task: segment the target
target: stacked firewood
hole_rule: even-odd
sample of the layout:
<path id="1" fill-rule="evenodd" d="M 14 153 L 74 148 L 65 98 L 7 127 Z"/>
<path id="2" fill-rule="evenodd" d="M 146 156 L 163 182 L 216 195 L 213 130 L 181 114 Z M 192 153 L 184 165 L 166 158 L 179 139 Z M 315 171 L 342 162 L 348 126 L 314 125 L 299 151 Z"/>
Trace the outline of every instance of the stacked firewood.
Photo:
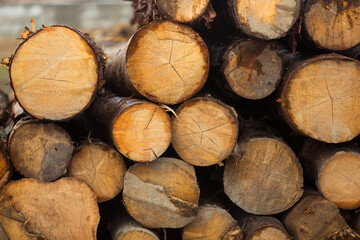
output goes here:
<path id="1" fill-rule="evenodd" d="M 7 96 L 1 96 L 0 201 L 0 239 L 97 239 L 182 240 L 300 239 L 360 239 L 360 189 L 360 150 L 357 137 L 360 133 L 360 64 L 359 60 L 360 28 L 360 2 L 350 0 L 238 0 L 216 1 L 202 0 L 184 1 L 172 0 L 136 1 L 134 5 L 134 21 L 141 26 L 122 49 L 108 60 L 88 35 L 70 27 L 61 25 L 45 26 L 38 30 L 26 28 L 21 35 L 22 41 L 13 55 L 2 60 L 2 65 L 8 69 L 15 100 L 7 104 Z"/>

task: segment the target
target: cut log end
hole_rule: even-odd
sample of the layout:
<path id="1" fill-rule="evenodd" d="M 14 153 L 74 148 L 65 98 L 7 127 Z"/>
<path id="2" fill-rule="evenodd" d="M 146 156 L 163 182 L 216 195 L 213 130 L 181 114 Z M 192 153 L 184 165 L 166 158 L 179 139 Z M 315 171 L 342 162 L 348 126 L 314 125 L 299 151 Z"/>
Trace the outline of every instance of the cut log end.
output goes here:
<path id="1" fill-rule="evenodd" d="M 360 123 L 358 120 L 360 113 L 358 110 L 360 105 L 360 98 L 358 98 L 358 92 L 360 89 L 360 62 L 355 60 L 338 55 L 324 55 L 306 61 L 301 65 L 288 73 L 285 78 L 285 82 L 281 97 L 281 106 L 284 117 L 290 125 L 298 131 L 317 140 L 330 143 L 337 143 L 349 141 L 360 134 Z"/>
<path id="2" fill-rule="evenodd" d="M 79 32 L 64 26 L 53 26 L 43 28 L 32 35 L 23 42 L 16 51 L 11 61 L 10 70 L 11 84 L 14 90 L 16 97 L 23 108 L 29 113 L 35 117 L 40 119 L 61 120 L 70 118 L 87 108 L 90 104 L 97 89 L 99 80 L 101 81 L 103 64 L 99 59 L 103 60 L 99 53 L 93 50 L 96 48 L 90 44 Z"/>
<path id="3" fill-rule="evenodd" d="M 70 163 L 67 176 L 74 177 L 81 179 L 88 183 L 90 187 L 94 190 L 98 198 L 98 202 L 103 202 L 111 199 L 118 195 L 123 188 L 123 181 L 126 169 L 126 167 L 122 157 L 116 150 L 102 143 L 95 143 L 91 144 L 82 145 L 79 150 L 75 153 Z"/>
<path id="4" fill-rule="evenodd" d="M 175 0 L 156 0 L 156 5 L 160 12 L 167 18 L 173 21 L 186 23 L 187 22 L 191 22 L 199 18 L 205 11 L 209 3 L 209 0 L 179 0 L 181 1 Z"/>
<path id="5" fill-rule="evenodd" d="M 143 101 L 140 101 L 128 107 L 119 113 L 113 125 L 112 133 L 115 145 L 121 153 L 130 159 L 138 162 L 154 160 L 163 154 L 171 143 L 171 122 L 169 116 L 162 108 L 155 104 Z"/>
<path id="6" fill-rule="evenodd" d="M 360 17 L 360 5 L 359 1 L 353 0 L 348 1 L 338 0 L 310 0 L 306 2 L 305 8 L 304 19 L 305 28 L 310 38 L 320 47 L 330 50 L 345 50 L 354 47 L 360 43 L 360 21 L 358 20 Z"/>
<path id="7" fill-rule="evenodd" d="M 211 97 L 202 97 L 192 99 L 186 102 L 179 107 L 176 112 L 178 118 L 174 118 L 173 125 L 173 145 L 176 151 L 182 159 L 196 166 L 209 166 L 220 162 L 229 156 L 235 145 L 238 133 L 238 121 L 235 111 L 223 103 Z"/>
<path id="8" fill-rule="evenodd" d="M 134 229 L 125 233 L 119 235 L 113 240 L 159 240 L 159 238 L 151 232 L 143 231 L 145 230 L 140 228 L 138 229 Z"/>
<path id="9" fill-rule="evenodd" d="M 11 167 L 9 159 L 7 154 L 4 149 L 0 150 L 0 190 L 9 182 L 11 175 Z"/>
<path id="10" fill-rule="evenodd" d="M 221 69 L 231 89 L 239 96 L 249 99 L 261 99 L 268 96 L 276 89 L 280 82 L 282 75 L 283 65 L 282 60 L 275 49 L 273 49 L 270 43 L 252 40 L 242 40 L 236 42 L 228 47 L 223 57 L 223 62 Z"/>
<path id="11" fill-rule="evenodd" d="M 257 0 L 253 1 L 243 0 L 229 0 L 228 3 L 232 12 L 232 16 L 236 25 L 236 27 L 240 29 L 250 36 L 266 40 L 277 39 L 283 37 L 290 29 L 296 21 L 299 15 L 301 7 L 301 0 Z"/>

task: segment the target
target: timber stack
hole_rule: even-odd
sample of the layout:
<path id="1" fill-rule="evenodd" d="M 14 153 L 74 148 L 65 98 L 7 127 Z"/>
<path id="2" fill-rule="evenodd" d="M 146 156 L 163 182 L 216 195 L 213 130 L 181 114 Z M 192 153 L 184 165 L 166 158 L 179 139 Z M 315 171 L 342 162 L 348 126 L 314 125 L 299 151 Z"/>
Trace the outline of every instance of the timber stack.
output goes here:
<path id="1" fill-rule="evenodd" d="M 0 92 L 0 239 L 13 240 L 57 239 L 170 240 L 239 240 L 262 239 L 266 240 L 293 239 L 297 240 L 360 239 L 360 93 L 360 2 L 355 0 L 229 0 L 225 1 L 195 0 L 133 0 L 134 22 L 140 27 L 116 54 L 107 57 L 89 36 L 72 27 L 61 25 L 43 26 L 40 30 L 24 28 L 19 46 L 11 57 L 2 59 L 1 65 L 8 69 L 14 98 Z"/>

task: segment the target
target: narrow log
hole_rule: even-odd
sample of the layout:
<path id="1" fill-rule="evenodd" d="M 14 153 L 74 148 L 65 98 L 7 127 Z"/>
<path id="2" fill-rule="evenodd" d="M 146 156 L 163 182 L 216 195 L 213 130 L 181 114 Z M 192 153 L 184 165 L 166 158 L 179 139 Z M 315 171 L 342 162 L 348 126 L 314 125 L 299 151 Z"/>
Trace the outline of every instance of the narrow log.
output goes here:
<path id="1" fill-rule="evenodd" d="M 304 11 L 304 27 L 307 34 L 314 43 L 320 47 L 331 51 L 344 50 L 348 49 L 360 44 L 360 23 L 358 19 L 360 18 L 360 2 L 355 0 L 346 1 L 340 0 L 309 0 L 305 2 Z"/>
<path id="2" fill-rule="evenodd" d="M 339 55 L 332 54 L 330 55 L 323 55 L 306 60 L 295 66 L 286 75 L 283 82 L 281 97 L 279 101 L 281 104 L 281 110 L 284 118 L 291 127 L 297 131 L 320 141 L 331 143 L 338 143 L 352 140 L 355 137 L 360 134 L 360 123 L 358 120 L 360 113 L 358 110 L 360 102 L 360 98 L 358 98 L 358 91 L 360 87 L 360 62 L 356 60 Z"/>
<path id="3" fill-rule="evenodd" d="M 17 122 L 10 135 L 8 145 L 11 162 L 12 162 L 16 170 L 26 177 L 37 178 L 44 181 L 52 181 L 66 174 L 67 168 L 72 157 L 73 150 L 73 146 L 71 138 L 65 130 L 59 126 L 53 123 L 48 123 L 38 120 L 25 120 Z"/>
<path id="4" fill-rule="evenodd" d="M 23 33 L 24 40 L 19 46 L 11 59 L 9 69 L 11 85 L 20 104 L 28 113 L 35 117 L 40 119 L 61 120 L 67 119 L 72 117 L 86 109 L 90 104 L 103 80 L 104 58 L 101 52 L 89 37 L 75 29 L 65 26 L 55 25 L 50 27 L 45 27 L 33 33 L 28 30 Z"/>
<path id="5" fill-rule="evenodd" d="M 0 190 L 10 181 L 11 173 L 11 166 L 9 158 L 7 153 L 3 146 L 0 149 Z"/>
<path id="6" fill-rule="evenodd" d="M 198 204 L 200 191 L 197 182 L 194 167 L 189 164 L 177 159 L 171 158 L 161 158 L 149 163 L 138 163 L 130 167 L 125 175 L 123 195 L 124 204 L 129 214 L 138 222 L 144 226 L 150 228 L 181 228 L 193 221 L 198 213 Z"/>
<path id="7" fill-rule="evenodd" d="M 108 95 L 99 97 L 89 110 L 90 119 L 94 122 L 93 130 L 104 136 L 106 140 L 112 143 L 123 155 L 132 160 L 142 162 L 151 161 L 161 156 L 169 146 L 171 141 L 171 122 L 169 116 L 162 108 L 155 104 L 146 101 L 119 97 Z"/>
<path id="8" fill-rule="evenodd" d="M 238 226 L 236 221 L 232 217 L 226 210 L 215 205 L 204 205 L 199 207 L 199 212 L 197 216 L 193 222 L 184 227 L 182 239 L 185 240 L 194 240 L 199 239 L 216 240 L 220 239 L 237 240 L 243 240 L 243 234 L 242 229 Z"/>
<path id="9" fill-rule="evenodd" d="M 286 35 L 286 34 L 294 24 L 298 18 L 301 7 L 301 0 L 257 0 L 253 1 L 243 0 L 228 0 L 228 9 L 236 28 L 242 31 L 246 34 L 251 37 L 267 40 L 276 39 L 280 38 Z"/>
<path id="10" fill-rule="evenodd" d="M 189 100 L 182 104 L 176 111 L 177 117 L 173 119 L 173 136 L 172 143 L 175 150 L 181 158 L 191 164 L 198 166 L 209 166 L 220 162 L 229 156 L 235 145 L 238 133 L 238 122 L 235 110 L 218 100 L 208 96 L 206 97 L 200 97 Z"/>
<path id="11" fill-rule="evenodd" d="M 0 224 L 8 238 L 13 240 L 22 239 L 80 239 L 78 240 L 96 239 L 97 228 L 100 218 L 95 194 L 91 189 L 84 181 L 73 178 L 63 178 L 55 182 L 49 183 L 43 182 L 37 179 L 23 179 L 9 183 L 3 190 L 0 195 Z"/>
<path id="12" fill-rule="evenodd" d="M 339 208 L 346 209 L 354 209 L 360 207 L 360 174 L 357 170 L 360 166 L 360 148 L 353 146 L 343 146 L 326 144 L 318 142 L 314 140 L 308 140 L 305 143 L 301 154 L 303 165 L 313 180 L 316 184 L 318 189 L 325 198 L 336 204 Z"/>
<path id="13" fill-rule="evenodd" d="M 156 5 L 158 9 L 166 18 L 174 21 L 179 22 L 185 23 L 194 21 L 199 18 L 203 15 L 210 1 L 208 0 L 194 0 L 190 1 L 184 0 L 156 0 Z"/>
<path id="14" fill-rule="evenodd" d="M 110 88 L 122 96 L 134 94 L 138 97 L 142 96 L 147 98 L 152 101 L 167 104 L 175 104 L 180 103 L 190 98 L 202 88 L 207 79 L 209 68 L 209 55 L 207 47 L 205 43 L 197 33 L 187 26 L 164 20 L 149 23 L 137 31 L 129 41 L 126 47 L 122 48 L 116 56 L 110 62 L 105 74 Z"/>
<path id="15" fill-rule="evenodd" d="M 247 212 L 254 214 L 267 215 L 276 214 L 285 211 L 295 204 L 300 198 L 303 192 L 303 173 L 302 168 L 296 156 L 289 146 L 281 139 L 259 129 L 255 129 L 250 122 L 244 122 L 240 128 L 240 134 L 238 142 L 233 152 L 225 163 L 224 175 L 223 180 L 225 192 L 230 199 L 241 208 Z"/>
<path id="16" fill-rule="evenodd" d="M 74 177 L 84 180 L 93 190 L 96 194 L 99 202 L 108 201 L 118 195 L 123 188 L 124 177 L 126 170 L 125 162 L 119 153 L 113 148 L 101 142 L 97 142 L 93 143 L 86 143 L 79 147 L 73 156 L 69 166 L 67 176 Z"/>
<path id="17" fill-rule="evenodd" d="M 342 217 L 338 209 L 335 204 L 325 199 L 315 192 L 316 193 L 306 193 L 298 203 L 285 214 L 284 219 L 284 224 L 292 237 L 296 240 L 322 240 L 329 239 L 359 239 L 356 233 L 350 228 Z"/>

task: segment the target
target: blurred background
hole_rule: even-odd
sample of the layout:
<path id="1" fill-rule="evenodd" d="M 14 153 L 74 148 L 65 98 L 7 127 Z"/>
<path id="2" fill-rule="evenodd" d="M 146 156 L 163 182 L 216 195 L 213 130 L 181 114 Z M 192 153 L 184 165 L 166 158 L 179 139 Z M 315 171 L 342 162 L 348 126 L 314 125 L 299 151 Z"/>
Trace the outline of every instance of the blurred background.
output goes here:
<path id="1" fill-rule="evenodd" d="M 26 25 L 31 30 L 31 19 L 34 18 L 36 29 L 40 29 L 43 23 L 46 26 L 57 24 L 65 24 L 77 28 L 82 31 L 88 33 L 95 41 L 98 45 L 104 49 L 106 55 L 110 57 L 120 49 L 120 48 L 132 34 L 135 30 L 135 26 L 130 26 L 130 21 L 133 11 L 131 6 L 131 2 L 122 0 L 21 0 L 0 0 L 0 58 L 9 57 L 13 54 L 21 40 L 19 38 Z M 10 93 L 8 71 L 0 66 L 0 89 Z"/>

